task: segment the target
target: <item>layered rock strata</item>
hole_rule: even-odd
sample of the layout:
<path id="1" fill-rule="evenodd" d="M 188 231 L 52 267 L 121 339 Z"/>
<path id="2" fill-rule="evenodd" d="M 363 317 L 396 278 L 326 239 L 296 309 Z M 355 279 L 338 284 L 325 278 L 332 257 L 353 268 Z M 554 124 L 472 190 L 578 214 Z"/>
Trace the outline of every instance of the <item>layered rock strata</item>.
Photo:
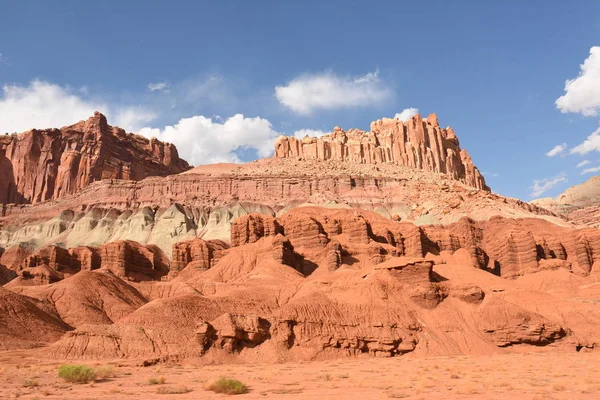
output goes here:
<path id="1" fill-rule="evenodd" d="M 334 270 L 351 257 L 365 256 L 371 265 L 377 265 L 397 256 L 417 257 L 438 256 L 444 252 L 466 254 L 462 262 L 486 270 L 503 277 L 513 277 L 546 269 L 563 268 L 584 276 L 596 270 L 600 259 L 600 230 L 588 228 L 576 229 L 558 227 L 546 221 L 535 219 L 510 219 L 495 217 L 487 221 L 476 221 L 466 218 L 448 226 L 434 225 L 420 227 L 410 223 L 394 222 L 369 211 L 330 210 L 313 207 L 303 207 L 291 211 L 277 218 L 253 214 L 239 218 L 232 224 L 231 234 L 238 246 L 254 242 L 265 236 L 285 235 L 295 250 L 304 257 L 299 261 L 304 265 L 294 265 L 297 270 L 306 272 L 315 264 Z M 262 228 L 264 225 L 281 226 L 276 234 Z M 246 237 L 244 242 L 239 237 Z"/>

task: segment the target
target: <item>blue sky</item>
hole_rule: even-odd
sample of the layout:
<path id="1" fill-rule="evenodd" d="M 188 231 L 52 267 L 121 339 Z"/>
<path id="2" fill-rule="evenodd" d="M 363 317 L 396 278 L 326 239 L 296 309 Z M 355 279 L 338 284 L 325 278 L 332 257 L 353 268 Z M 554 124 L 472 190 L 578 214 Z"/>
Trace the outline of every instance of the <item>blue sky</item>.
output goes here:
<path id="1" fill-rule="evenodd" d="M 596 172 L 581 173 L 600 166 L 600 131 L 581 146 L 600 126 L 600 49 L 591 56 L 592 47 L 600 45 L 600 2 L 494 1 L 431 1 L 427 2 L 373 1 L 176 1 L 152 2 L 0 1 L 0 131 L 19 131 L 74 123 L 99 109 L 110 117 L 108 122 L 176 143 L 181 153 L 194 163 L 247 159 L 269 153 L 273 136 L 307 131 L 319 134 L 335 127 L 368 129 L 371 120 L 392 116 L 408 108 L 418 108 L 423 115 L 436 112 L 442 125 L 451 125 L 495 192 L 528 200 L 535 197 L 555 196 L 569 186 L 585 181 Z M 577 79 L 566 93 L 565 81 Z"/>

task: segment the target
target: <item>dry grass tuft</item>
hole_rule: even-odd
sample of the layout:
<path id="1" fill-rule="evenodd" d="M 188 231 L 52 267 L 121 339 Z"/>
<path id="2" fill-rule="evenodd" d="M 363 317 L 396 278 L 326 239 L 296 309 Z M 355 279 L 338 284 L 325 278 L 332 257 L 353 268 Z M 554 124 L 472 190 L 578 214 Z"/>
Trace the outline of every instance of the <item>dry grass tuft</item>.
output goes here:
<path id="1" fill-rule="evenodd" d="M 183 386 L 181 387 L 162 387 L 158 388 L 157 393 L 160 394 L 185 394 L 190 392 L 193 390 Z"/>
<path id="2" fill-rule="evenodd" d="M 34 379 L 25 379 L 23 382 L 22 386 L 28 388 L 38 387 L 39 385 L 39 383 Z"/>
<path id="3" fill-rule="evenodd" d="M 148 380 L 148 384 L 151 385 L 160 385 L 165 383 L 166 382 L 166 378 L 162 376 L 157 378 L 155 377 L 153 377 Z"/>
<path id="4" fill-rule="evenodd" d="M 99 379 L 106 379 L 115 377 L 117 373 L 115 368 L 111 365 L 106 365 L 104 366 L 98 367 L 95 369 L 96 373 L 96 378 Z"/>

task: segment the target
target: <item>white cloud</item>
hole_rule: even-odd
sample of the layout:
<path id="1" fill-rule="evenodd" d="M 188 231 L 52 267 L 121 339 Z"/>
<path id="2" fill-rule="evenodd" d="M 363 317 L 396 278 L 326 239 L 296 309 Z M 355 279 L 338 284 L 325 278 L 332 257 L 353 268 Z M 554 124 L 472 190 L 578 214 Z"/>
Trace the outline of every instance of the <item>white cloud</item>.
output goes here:
<path id="1" fill-rule="evenodd" d="M 293 136 L 300 139 L 304 138 L 305 136 L 314 137 L 321 137 L 330 133 L 331 132 L 326 132 L 321 130 L 303 129 L 294 132 Z"/>
<path id="2" fill-rule="evenodd" d="M 125 107 L 118 110 L 115 115 L 113 123 L 109 119 L 109 123 L 116 125 L 131 132 L 137 132 L 146 125 L 158 117 L 155 113 L 145 109 L 143 106 L 136 106 L 134 107 Z"/>
<path id="3" fill-rule="evenodd" d="M 380 103 L 391 96 L 391 91 L 383 85 L 379 77 L 379 72 L 375 71 L 359 77 L 342 77 L 330 72 L 326 72 L 318 74 L 308 74 L 297 77 L 286 84 L 275 88 L 275 94 L 279 102 L 299 114 L 309 114 L 318 109 L 335 109 L 348 107 L 365 106 Z"/>
<path id="4" fill-rule="evenodd" d="M 587 138 L 584 142 L 570 150 L 570 154 L 577 154 L 584 155 L 589 153 L 593 151 L 600 151 L 600 128 L 599 128 L 591 134 Z"/>
<path id="5" fill-rule="evenodd" d="M 170 85 L 166 82 L 163 82 L 159 83 L 150 83 L 148 84 L 148 88 L 151 92 L 156 91 L 161 91 L 169 87 Z"/>
<path id="6" fill-rule="evenodd" d="M 584 64 L 580 65 L 581 70 L 578 77 L 566 81 L 565 86 L 565 94 L 556 100 L 556 106 L 564 113 L 571 112 L 580 113 L 585 116 L 596 116 L 600 107 L 600 47 L 595 46 L 590 49 L 590 55 L 584 62 Z"/>
<path id="7" fill-rule="evenodd" d="M 553 188 L 558 184 L 567 181 L 567 177 L 565 173 L 561 173 L 551 178 L 546 178 L 539 180 L 534 180 L 533 186 L 531 186 L 532 191 L 531 195 L 533 198 L 537 198 L 549 190 Z"/>
<path id="8" fill-rule="evenodd" d="M 159 118 L 164 118 L 163 114 L 143 104 L 135 105 L 109 104 L 103 100 L 91 96 L 87 87 L 77 88 L 65 87 L 44 81 L 36 80 L 27 85 L 5 85 L 0 93 L 0 133 L 9 132 L 21 132 L 34 128 L 50 128 L 66 126 L 88 118 L 96 111 L 104 112 L 110 124 L 119 126 L 131 132 L 138 132 L 148 137 L 155 137 L 175 144 L 181 156 L 193 164 L 203 164 L 217 162 L 240 162 L 235 151 L 254 148 L 260 157 L 272 156 L 274 149 L 274 142 L 280 133 L 274 130 L 269 120 L 258 117 L 246 118 L 239 113 L 229 118 L 196 116 L 180 119 L 177 124 L 159 129 L 149 127 L 151 122 Z M 328 133 L 320 130 L 299 130 L 294 133 L 295 136 L 321 136 Z"/>
<path id="9" fill-rule="evenodd" d="M 588 168 L 583 170 L 581 173 L 581 175 L 587 174 L 590 173 L 594 173 L 600 171 L 600 166 L 598 167 Z"/>
<path id="10" fill-rule="evenodd" d="M 8 132 L 20 132 L 35 128 L 45 128 L 60 127 L 72 124 L 80 120 L 85 119 L 93 115 L 95 110 L 106 110 L 106 105 L 98 102 L 84 100 L 72 93 L 66 88 L 39 80 L 34 80 L 28 86 L 8 85 L 3 86 L 0 101 L 0 130 Z"/>
<path id="11" fill-rule="evenodd" d="M 260 157 L 272 156 L 274 149 L 273 145 L 275 140 L 280 134 L 272 129 L 271 123 L 267 120 L 259 117 L 246 118 L 241 114 L 236 114 L 221 123 L 213 119 L 202 116 L 197 116 L 181 119 L 175 126 L 167 126 L 163 129 L 143 128 L 139 133 L 147 137 L 155 137 L 160 140 L 170 142 L 176 145 L 180 156 L 194 165 L 222 162 L 240 162 L 235 152 L 238 148 L 247 149 L 256 149 Z"/>
<path id="12" fill-rule="evenodd" d="M 6 58 L 1 52 L 0 55 L 0 64 L 3 64 L 8 65 L 8 63 Z"/>
<path id="13" fill-rule="evenodd" d="M 407 108 L 396 114 L 394 118 L 396 118 L 403 122 L 408 120 L 415 115 L 420 111 L 416 108 Z"/>
<path id="14" fill-rule="evenodd" d="M 566 143 L 562 143 L 562 144 L 557 145 L 545 154 L 547 155 L 545 156 L 552 157 L 561 154 L 565 151 L 567 147 Z"/>
<path id="15" fill-rule="evenodd" d="M 35 128 L 42 129 L 66 126 L 88 118 L 93 115 L 95 111 L 101 111 L 106 115 L 110 123 L 121 127 L 129 131 L 135 131 L 155 118 L 154 114 L 140 106 L 109 107 L 104 101 L 81 97 L 87 95 L 87 90 L 76 90 L 39 80 L 33 80 L 28 86 L 10 85 L 3 86 L 0 98 L 0 129 L 4 132 L 21 132 Z"/>
<path id="16" fill-rule="evenodd" d="M 578 168 L 582 167 L 591 163 L 590 162 L 589 160 L 588 160 L 584 160 L 582 161 L 575 166 Z"/>

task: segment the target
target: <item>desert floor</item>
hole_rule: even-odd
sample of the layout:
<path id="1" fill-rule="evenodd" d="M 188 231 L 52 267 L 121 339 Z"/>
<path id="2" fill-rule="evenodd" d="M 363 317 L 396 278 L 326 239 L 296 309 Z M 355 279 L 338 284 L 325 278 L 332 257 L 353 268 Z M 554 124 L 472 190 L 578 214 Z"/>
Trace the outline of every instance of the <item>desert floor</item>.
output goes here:
<path id="1" fill-rule="evenodd" d="M 230 397 L 205 390 L 206 385 L 221 377 L 236 378 L 249 386 L 249 393 L 237 397 L 251 399 L 265 398 L 306 399 L 379 399 L 396 398 L 419 399 L 596 399 L 600 398 L 600 357 L 598 353 L 537 354 L 533 353 L 427 358 L 405 358 L 401 357 L 385 359 L 365 357 L 324 361 L 254 365 L 244 364 L 196 365 L 189 363 L 143 367 L 118 363 L 101 364 L 86 362 L 91 366 L 110 366 L 115 376 L 87 384 L 68 384 L 57 376 L 59 362 L 43 362 L 32 359 L 27 351 L 0 352 L 0 398 L 43 399 L 214 399 Z M 150 384 L 151 379 L 164 383 Z"/>

